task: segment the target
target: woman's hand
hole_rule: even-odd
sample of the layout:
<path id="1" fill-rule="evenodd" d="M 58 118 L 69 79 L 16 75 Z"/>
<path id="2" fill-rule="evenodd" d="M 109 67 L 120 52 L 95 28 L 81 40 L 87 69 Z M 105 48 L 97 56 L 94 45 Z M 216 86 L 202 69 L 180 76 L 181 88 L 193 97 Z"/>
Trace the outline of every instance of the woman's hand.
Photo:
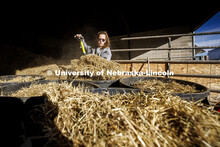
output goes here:
<path id="1" fill-rule="evenodd" d="M 75 38 L 82 39 L 84 37 L 80 34 L 78 34 L 74 35 Z"/>

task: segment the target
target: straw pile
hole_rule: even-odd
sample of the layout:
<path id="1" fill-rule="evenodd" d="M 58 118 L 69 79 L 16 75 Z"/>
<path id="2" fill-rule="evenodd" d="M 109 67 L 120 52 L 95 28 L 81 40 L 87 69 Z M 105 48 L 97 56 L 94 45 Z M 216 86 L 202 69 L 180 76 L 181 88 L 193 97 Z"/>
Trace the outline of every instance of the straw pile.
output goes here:
<path id="1" fill-rule="evenodd" d="M 16 70 L 16 75 L 41 75 L 47 78 L 46 79 L 46 80 L 55 79 L 59 79 L 59 76 L 56 76 L 54 72 L 56 70 L 60 70 L 59 66 L 56 64 L 52 64 L 48 65 L 44 65 L 35 67 L 28 68 L 21 70 Z M 51 72 L 48 76 L 48 71 L 52 71 Z"/>
<path id="2" fill-rule="evenodd" d="M 88 55 L 81 56 L 80 59 L 77 59 L 71 60 L 71 63 L 67 65 L 59 65 L 55 64 L 45 65 L 34 67 L 27 68 L 22 70 L 18 70 L 16 71 L 16 75 L 29 75 L 33 74 L 42 75 L 46 77 L 46 80 L 57 79 L 68 79 L 87 80 L 113 80 L 118 79 L 122 76 L 117 75 L 113 76 L 111 75 L 107 75 L 107 70 L 118 71 L 116 70 L 121 70 L 121 65 L 113 61 L 109 61 L 97 55 L 88 54 Z M 64 72 L 68 71 L 71 72 L 83 72 L 87 71 L 94 72 L 94 76 L 86 75 L 61 75 L 57 75 L 56 76 L 55 71 L 59 71 Z M 100 75 L 96 75 L 97 72 L 103 70 L 104 74 Z"/>
<path id="3" fill-rule="evenodd" d="M 41 78 L 42 77 L 35 77 L 29 76 L 21 77 L 23 76 L 18 76 L 18 77 L 8 80 L 0 80 L 0 83 L 11 82 L 29 82 L 37 80 Z"/>
<path id="4" fill-rule="evenodd" d="M 150 80 L 138 81 L 134 83 L 134 85 L 135 87 L 143 89 L 157 92 L 166 90 L 167 91 L 168 91 L 172 93 L 192 93 L 201 92 L 195 88 L 195 86 L 188 85 L 184 85 L 176 82 L 174 81 L 165 82 L 158 80 L 153 79 L 152 81 L 152 79 Z"/>
<path id="5" fill-rule="evenodd" d="M 196 103 L 183 101 L 179 97 L 170 95 L 167 91 L 161 91 L 157 93 L 147 94 L 143 93 L 133 94 L 118 94 L 113 96 L 96 94 L 85 92 L 81 89 L 77 87 L 72 87 L 71 84 L 64 83 L 57 86 L 49 88 L 45 91 L 48 101 L 43 105 L 41 110 L 44 115 L 44 118 L 41 123 L 42 123 L 47 133 L 46 136 L 50 139 L 46 146 L 60 145 L 65 146 L 148 146 L 220 146 L 220 116 Z"/>
<path id="6" fill-rule="evenodd" d="M 61 86 L 60 85 L 59 83 L 52 82 L 50 82 L 46 84 L 31 84 L 30 87 L 24 87 L 14 93 L 10 94 L 10 96 L 15 97 L 30 97 L 41 96 L 46 92 L 50 91 L 50 89 L 54 89 L 59 90 L 57 89 Z"/>
<path id="7" fill-rule="evenodd" d="M 122 76 L 117 75 L 113 76 L 111 75 L 107 75 L 107 72 L 105 71 L 110 70 L 115 71 L 120 70 L 121 72 L 121 68 L 120 64 L 113 61 L 109 61 L 103 58 L 98 56 L 99 55 L 88 54 L 87 55 L 81 56 L 80 59 L 77 59 L 71 60 L 72 70 L 75 71 L 92 71 L 95 73 L 97 73 L 97 71 L 104 71 L 104 74 L 102 75 L 95 75 L 91 77 L 87 76 L 77 76 L 73 78 L 79 78 L 87 80 L 91 79 L 92 80 L 115 80 L 120 78 Z"/>
<path id="8" fill-rule="evenodd" d="M 55 82 L 51 82 L 42 84 L 32 84 L 28 87 L 24 87 L 17 91 L 13 93 L 9 94 L 9 96 L 16 97 L 31 97 L 42 96 L 46 93 L 50 92 L 51 90 L 59 92 L 62 85 L 66 85 L 67 87 L 67 84 L 69 88 L 73 86 L 71 84 L 72 82 L 68 84 L 67 80 L 66 82 L 59 83 Z M 87 87 L 86 86 L 86 85 L 82 83 L 83 84 L 79 84 L 77 88 L 89 88 Z"/>

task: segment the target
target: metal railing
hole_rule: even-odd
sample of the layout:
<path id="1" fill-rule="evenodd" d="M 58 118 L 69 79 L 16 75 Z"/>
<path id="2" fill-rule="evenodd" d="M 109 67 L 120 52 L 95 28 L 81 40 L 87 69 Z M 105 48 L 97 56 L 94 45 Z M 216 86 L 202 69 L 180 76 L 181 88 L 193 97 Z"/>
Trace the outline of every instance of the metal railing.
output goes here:
<path id="1" fill-rule="evenodd" d="M 194 38 L 194 36 L 205 35 L 209 35 L 220 34 L 220 31 L 216 31 L 218 32 L 214 32 L 196 33 L 191 33 L 179 34 L 163 35 L 147 36 L 131 37 L 127 37 L 121 38 L 117 40 L 112 40 L 115 41 L 128 41 L 132 40 L 149 39 L 164 38 L 168 38 L 168 47 L 166 48 L 141 48 L 123 49 L 113 49 L 110 51 L 114 52 L 137 51 L 155 51 L 168 50 L 168 60 L 171 60 L 171 50 L 192 50 L 192 59 L 195 59 L 195 49 L 220 49 L 220 46 L 204 46 L 196 47 L 194 43 L 194 39 L 193 39 L 192 40 L 192 47 L 172 47 L 171 44 L 171 38 L 174 37 L 193 36 L 191 37 Z"/>
<path id="2" fill-rule="evenodd" d="M 148 58 L 145 60 L 113 60 L 120 63 L 151 63 L 165 63 L 166 65 L 166 71 L 168 70 L 169 72 L 170 68 L 170 63 L 179 63 L 186 64 L 190 63 L 195 64 L 220 64 L 220 60 L 207 60 L 203 61 L 199 60 L 194 60 L 196 58 L 195 51 L 197 49 L 220 49 L 220 46 L 202 46 L 196 47 L 194 43 L 194 36 L 205 35 L 209 35 L 220 34 L 220 30 L 216 32 L 194 33 L 179 34 L 163 35 L 148 36 L 132 37 L 127 37 L 121 38 L 117 40 L 112 40 L 115 41 L 127 41 L 145 39 L 149 39 L 164 38 L 168 38 L 168 47 L 164 48 L 142 48 L 122 49 L 113 49 L 110 51 L 115 52 L 124 52 L 129 51 L 127 52 L 138 51 L 155 51 L 168 50 L 168 57 L 166 58 Z M 180 61 L 173 61 L 171 60 L 171 50 L 192 50 L 192 56 L 188 56 L 188 57 L 194 59 L 192 60 Z M 174 37 L 182 37 L 184 36 L 192 36 L 192 47 L 172 47 L 171 44 L 171 38 Z M 202 74 L 176 74 L 173 76 L 188 77 L 192 77 L 211 78 L 220 78 L 220 75 Z M 151 59 L 167 59 L 169 60 L 159 61 L 148 61 Z M 210 91 L 220 93 L 220 89 L 210 89 Z M 172 57 L 173 58 L 187 58 L 185 57 Z"/>
<path id="3" fill-rule="evenodd" d="M 192 33 L 178 34 L 165 35 L 161 35 L 147 36 L 133 37 L 126 37 L 119 39 L 122 40 L 132 40 L 143 39 L 158 38 L 164 38 L 175 37 L 190 36 L 206 35 L 220 34 L 220 31 L 215 31 L 217 32 L 211 32 L 197 33 Z"/>

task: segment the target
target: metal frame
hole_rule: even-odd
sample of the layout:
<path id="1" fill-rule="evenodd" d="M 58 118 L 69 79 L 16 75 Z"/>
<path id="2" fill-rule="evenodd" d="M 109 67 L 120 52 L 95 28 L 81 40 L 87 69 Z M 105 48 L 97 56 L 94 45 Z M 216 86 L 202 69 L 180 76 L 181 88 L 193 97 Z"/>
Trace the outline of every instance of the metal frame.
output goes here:
<path id="1" fill-rule="evenodd" d="M 214 31 L 216 32 L 212 32 L 196 33 L 190 33 L 180 34 L 164 35 L 160 35 L 148 36 L 132 37 L 125 37 L 118 40 L 112 40 L 115 41 L 130 40 L 134 40 L 145 39 L 160 38 L 164 38 L 175 37 L 190 36 L 206 35 L 220 34 L 220 31 Z"/>
<path id="2" fill-rule="evenodd" d="M 114 49 L 110 50 L 113 52 L 117 52 L 132 51 L 149 51 L 153 50 L 157 51 L 164 50 L 181 50 L 196 49 L 204 49 L 202 48 L 207 49 L 216 48 L 220 48 L 220 46 L 202 46 L 200 47 L 184 47 L 180 48 L 182 47 L 176 48 L 177 47 L 173 48 L 168 48 L 170 47 L 166 48 L 140 48 L 126 49 Z"/>
<path id="3" fill-rule="evenodd" d="M 118 40 L 112 40 L 115 41 L 126 41 L 144 39 L 163 38 L 168 38 L 168 48 L 143 48 L 123 49 L 114 49 L 110 50 L 113 52 L 138 51 L 150 51 L 152 50 L 157 51 L 164 50 L 168 50 L 168 57 L 166 58 L 151 58 L 154 59 L 167 59 L 169 60 L 161 61 L 150 61 L 152 63 L 166 63 L 166 70 L 170 70 L 170 63 L 179 63 L 186 64 L 190 63 L 197 64 L 220 64 L 220 60 L 194 60 L 195 59 L 195 49 L 209 49 L 211 48 L 220 49 L 220 46 L 207 46 L 195 47 L 194 41 L 194 37 L 200 35 L 207 35 L 220 34 L 220 31 L 216 31 L 218 32 L 214 32 L 196 33 L 192 33 L 180 34 L 164 35 L 146 36 L 134 37 L 130 37 L 122 38 Z M 171 45 L 171 38 L 174 37 L 181 37 L 184 36 L 192 36 L 192 47 L 182 47 L 176 48 L 178 47 L 172 48 Z M 172 61 L 171 58 L 185 58 L 187 57 L 171 57 L 171 50 L 190 50 L 188 49 L 192 50 L 192 56 L 188 57 L 186 58 L 192 58 L 193 60 L 180 61 Z M 193 77 L 212 78 L 220 78 L 220 75 L 194 74 L 176 74 L 172 76 L 189 77 Z M 147 63 L 149 64 L 149 59 L 145 60 L 113 60 L 119 63 Z M 209 91 L 220 93 L 220 90 L 216 89 L 212 89 Z"/>
<path id="4" fill-rule="evenodd" d="M 145 60 L 111 60 L 119 63 L 150 63 L 148 62 L 153 63 L 177 63 L 186 64 L 190 63 L 197 64 L 220 64 L 220 60 L 186 60 L 184 61 L 180 60 L 182 61 L 169 60 L 157 61 L 151 60 L 153 61 Z"/>
<path id="5" fill-rule="evenodd" d="M 127 37 L 121 38 L 117 40 L 112 40 L 115 41 L 125 41 L 145 39 L 162 38 L 168 38 L 168 48 L 142 48 L 124 49 L 113 49 L 110 51 L 114 52 L 137 51 L 150 51 L 152 50 L 157 51 L 164 50 L 168 50 L 168 59 L 171 60 L 171 50 L 192 50 L 192 59 L 195 59 L 195 49 L 212 49 L 210 48 L 220 49 L 220 46 L 207 46 L 195 47 L 194 41 L 194 37 L 200 35 L 209 35 L 220 34 L 220 31 L 216 31 L 218 32 L 214 32 L 196 33 L 189 33 L 181 34 L 163 35 L 148 36 L 132 37 Z M 176 48 L 178 47 L 172 48 L 171 45 L 171 38 L 174 37 L 181 37 L 184 36 L 192 36 L 192 47 L 182 47 Z"/>

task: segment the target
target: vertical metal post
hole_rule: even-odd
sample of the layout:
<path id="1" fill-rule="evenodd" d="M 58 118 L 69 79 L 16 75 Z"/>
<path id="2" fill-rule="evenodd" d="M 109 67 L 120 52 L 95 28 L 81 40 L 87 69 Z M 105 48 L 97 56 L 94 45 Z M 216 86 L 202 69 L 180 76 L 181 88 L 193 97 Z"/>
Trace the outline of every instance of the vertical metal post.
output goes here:
<path id="1" fill-rule="evenodd" d="M 165 69 L 167 73 L 165 77 L 167 78 L 171 77 L 169 76 L 170 70 L 170 63 L 166 63 L 165 65 Z"/>
<path id="2" fill-rule="evenodd" d="M 170 72 L 170 63 L 167 63 L 166 66 L 165 70 L 166 68 L 166 72 Z M 168 48 L 170 48 L 171 48 L 171 37 L 168 37 Z M 171 60 L 171 50 L 169 49 L 168 52 L 168 60 Z M 169 78 L 169 75 L 166 75 L 167 78 Z"/>
<path id="3" fill-rule="evenodd" d="M 171 48 L 171 37 L 168 37 L 168 48 Z M 168 50 L 168 60 L 171 60 L 171 50 Z"/>
<path id="4" fill-rule="evenodd" d="M 192 37 L 192 47 L 195 47 L 195 39 L 194 32 L 193 30 Z M 192 49 L 192 60 L 195 60 L 195 49 Z"/>
<path id="5" fill-rule="evenodd" d="M 147 58 L 148 66 L 148 77 L 150 74 L 150 61 L 149 60 L 151 59 Z"/>

